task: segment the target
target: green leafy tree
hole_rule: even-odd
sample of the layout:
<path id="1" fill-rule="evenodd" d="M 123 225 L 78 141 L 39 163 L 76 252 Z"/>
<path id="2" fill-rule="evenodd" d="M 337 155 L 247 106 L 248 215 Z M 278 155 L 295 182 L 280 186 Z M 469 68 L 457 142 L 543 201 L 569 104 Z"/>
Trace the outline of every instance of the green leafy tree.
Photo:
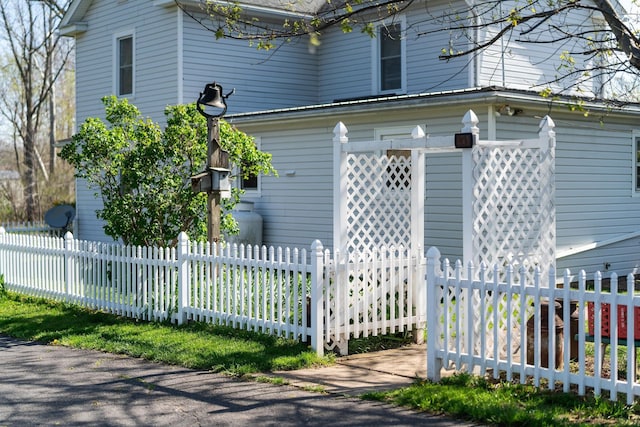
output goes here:
<path id="1" fill-rule="evenodd" d="M 167 125 L 164 130 L 156 123 L 141 116 L 139 110 L 125 99 L 120 100 L 113 96 L 102 98 L 106 113 L 106 122 L 98 118 L 89 118 L 81 126 L 79 131 L 59 154 L 76 168 L 76 176 L 85 180 L 103 201 L 103 209 L 97 211 L 97 217 L 105 221 L 104 233 L 127 244 L 150 246 L 176 245 L 179 232 L 184 231 L 192 238 L 202 240 L 206 239 L 206 194 L 192 192 L 190 177 L 204 170 L 207 153 L 207 122 L 198 112 L 194 104 L 166 107 Z M 277 174 L 271 163 L 271 155 L 258 150 L 252 137 L 234 128 L 225 121 L 220 121 L 221 147 L 228 151 L 231 164 L 241 166 L 242 175 Z M 234 189 L 232 199 L 225 201 L 221 229 L 233 232 L 237 230 L 237 226 L 231 217 L 230 210 L 239 198 L 240 190 Z"/>

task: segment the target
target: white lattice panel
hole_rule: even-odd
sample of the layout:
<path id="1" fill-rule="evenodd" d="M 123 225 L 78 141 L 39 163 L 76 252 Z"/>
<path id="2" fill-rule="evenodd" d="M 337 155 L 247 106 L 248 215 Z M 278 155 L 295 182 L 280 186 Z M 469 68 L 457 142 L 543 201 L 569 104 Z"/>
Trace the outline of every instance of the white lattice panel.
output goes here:
<path id="1" fill-rule="evenodd" d="M 347 222 L 347 234 L 345 250 L 362 252 L 379 246 L 409 246 L 411 234 L 411 158 L 381 155 L 376 153 L 356 153 L 347 155 L 346 206 L 345 216 L 342 220 Z"/>
<path id="2" fill-rule="evenodd" d="M 473 204 L 473 261 L 477 266 L 481 261 L 490 266 L 497 264 L 503 265 L 511 263 L 515 266 L 523 266 L 529 270 L 538 265 L 555 265 L 555 193 L 554 176 L 555 166 L 553 149 L 492 147 L 476 146 L 473 150 L 474 173 Z"/>

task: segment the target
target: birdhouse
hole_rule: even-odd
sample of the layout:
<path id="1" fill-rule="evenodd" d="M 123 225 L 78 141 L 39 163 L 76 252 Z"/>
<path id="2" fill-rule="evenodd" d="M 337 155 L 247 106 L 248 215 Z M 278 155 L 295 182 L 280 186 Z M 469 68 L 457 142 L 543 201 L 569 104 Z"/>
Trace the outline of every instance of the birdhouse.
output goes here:
<path id="1" fill-rule="evenodd" d="M 229 198 L 231 194 L 230 170 L 225 168 L 211 167 L 206 170 L 198 174 L 191 177 L 192 190 L 195 192 L 220 192 L 221 198 Z"/>

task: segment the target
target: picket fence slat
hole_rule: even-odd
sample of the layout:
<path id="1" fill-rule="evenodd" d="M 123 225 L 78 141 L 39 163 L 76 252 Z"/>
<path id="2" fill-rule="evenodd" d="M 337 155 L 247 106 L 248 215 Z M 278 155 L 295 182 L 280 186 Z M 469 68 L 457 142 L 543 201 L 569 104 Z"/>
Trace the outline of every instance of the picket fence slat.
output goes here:
<path id="1" fill-rule="evenodd" d="M 538 265 L 532 273 L 523 267 L 517 271 L 511 266 L 489 268 L 481 264 L 477 270 L 471 264 L 465 268 L 458 262 L 453 269 L 447 259 L 441 261 L 438 249 L 432 247 L 427 254 L 427 301 L 429 308 L 427 323 L 427 377 L 438 382 L 443 366 L 484 375 L 491 372 L 494 378 L 518 379 L 522 384 L 530 381 L 535 385 L 555 389 L 560 386 L 565 393 L 575 388 L 581 396 L 589 392 L 614 401 L 625 395 L 628 405 L 640 396 L 634 340 L 640 319 L 635 313 L 640 310 L 640 295 L 635 293 L 635 278 L 633 274 L 624 277 L 628 288 L 620 292 L 620 277 L 613 272 L 606 288 L 601 272 L 594 274 L 592 288 L 588 288 L 588 277 L 583 270 L 575 277 L 566 270 L 558 281 L 553 266 L 544 273 Z M 576 359 L 572 359 L 570 353 L 573 343 L 577 351 Z M 572 313 L 571 304 L 579 308 Z"/>

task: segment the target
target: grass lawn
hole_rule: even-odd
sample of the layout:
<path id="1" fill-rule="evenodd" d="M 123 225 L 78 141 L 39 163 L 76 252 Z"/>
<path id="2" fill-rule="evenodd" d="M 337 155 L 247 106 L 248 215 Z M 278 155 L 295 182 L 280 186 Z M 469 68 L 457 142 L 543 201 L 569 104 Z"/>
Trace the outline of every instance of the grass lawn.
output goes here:
<path id="1" fill-rule="evenodd" d="M 388 402 L 398 405 L 496 426 L 632 426 L 640 426 L 640 406 L 636 404 L 629 406 L 622 401 L 612 402 L 606 398 L 581 397 L 577 395 L 540 389 L 530 385 L 524 385 L 505 382 L 496 382 L 466 374 L 458 374 L 444 379 L 438 384 L 423 382 L 407 388 L 385 392 L 369 393 L 362 398 Z"/>
<path id="2" fill-rule="evenodd" d="M 0 301 L 0 332 L 18 338 L 71 347 L 97 350 L 139 357 L 152 361 L 198 369 L 225 373 L 238 376 L 276 370 L 289 370 L 331 363 L 331 356 L 321 358 L 306 345 L 297 341 L 220 326 L 194 322 L 179 326 L 170 324 L 131 320 L 70 305 L 8 293 Z"/>
<path id="3" fill-rule="evenodd" d="M 182 326 L 165 323 L 139 322 L 59 303 L 2 292 L 2 283 L 0 283 L 0 333 L 22 339 L 39 341 L 45 343 L 124 354 L 159 362 L 239 376 L 256 377 L 261 373 L 329 364 L 333 362 L 333 356 L 319 358 L 308 346 L 296 341 L 223 327 L 193 322 Z M 640 404 L 626 405 L 624 401 L 612 402 L 605 398 L 581 397 L 577 395 L 538 389 L 532 386 L 493 381 L 467 375 L 456 375 L 437 384 L 422 381 L 410 387 L 386 392 L 366 394 L 363 398 L 383 401 L 433 413 L 444 414 L 479 423 L 503 426 L 622 426 L 640 425 Z M 354 340 L 353 348 L 371 350 L 381 344 L 368 341 Z"/>

